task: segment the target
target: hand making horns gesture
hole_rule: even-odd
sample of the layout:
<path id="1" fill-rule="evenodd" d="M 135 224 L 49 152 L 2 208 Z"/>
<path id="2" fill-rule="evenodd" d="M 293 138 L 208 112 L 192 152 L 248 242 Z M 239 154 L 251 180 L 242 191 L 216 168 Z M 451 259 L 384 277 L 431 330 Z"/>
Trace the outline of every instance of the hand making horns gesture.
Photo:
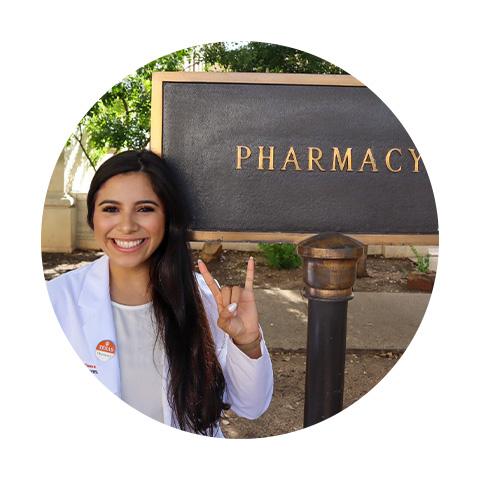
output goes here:
<path id="1" fill-rule="evenodd" d="M 213 295 L 217 304 L 219 315 L 217 323 L 219 327 L 229 335 L 237 346 L 243 350 L 242 346 L 246 347 L 244 352 L 255 358 L 260 351 L 260 333 L 258 319 L 258 315 L 253 291 L 254 269 L 254 259 L 250 256 L 247 266 L 245 287 L 235 286 L 225 286 L 220 289 L 205 265 L 200 259 L 198 263 L 200 272 Z"/>

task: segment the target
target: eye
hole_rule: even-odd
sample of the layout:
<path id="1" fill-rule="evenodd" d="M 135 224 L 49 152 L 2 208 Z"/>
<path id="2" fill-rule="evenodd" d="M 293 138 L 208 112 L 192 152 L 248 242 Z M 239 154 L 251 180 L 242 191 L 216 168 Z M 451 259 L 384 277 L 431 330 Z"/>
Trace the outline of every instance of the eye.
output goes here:
<path id="1" fill-rule="evenodd" d="M 113 213 L 118 212 L 118 207 L 114 206 L 105 206 L 102 208 L 102 212 L 111 213 Z"/>
<path id="2" fill-rule="evenodd" d="M 141 212 L 153 212 L 154 210 L 154 208 L 150 206 L 143 206 L 139 207 L 138 211 Z"/>

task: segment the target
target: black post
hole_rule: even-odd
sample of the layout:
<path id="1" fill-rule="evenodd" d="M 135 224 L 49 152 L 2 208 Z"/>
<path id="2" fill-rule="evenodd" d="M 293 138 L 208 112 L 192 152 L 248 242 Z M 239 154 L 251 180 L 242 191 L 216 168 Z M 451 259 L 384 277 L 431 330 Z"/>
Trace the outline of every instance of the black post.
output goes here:
<path id="1" fill-rule="evenodd" d="M 332 302 L 313 299 L 309 299 L 308 312 L 307 358 L 306 373 L 304 419 L 304 426 L 310 426 L 332 416 L 341 411 L 343 404 L 343 392 L 346 342 L 347 310 L 347 301 Z"/>
<path id="2" fill-rule="evenodd" d="M 308 300 L 308 321 L 307 354 L 304 418 L 304 427 L 310 426 L 334 415 L 342 410 L 346 343 L 347 311 L 348 302 L 352 297 L 352 289 L 356 276 L 356 264 L 363 251 L 362 244 L 344 235 L 334 233 L 318 235 L 299 244 L 298 250 L 304 261 L 304 280 L 306 284 L 304 293 Z"/>

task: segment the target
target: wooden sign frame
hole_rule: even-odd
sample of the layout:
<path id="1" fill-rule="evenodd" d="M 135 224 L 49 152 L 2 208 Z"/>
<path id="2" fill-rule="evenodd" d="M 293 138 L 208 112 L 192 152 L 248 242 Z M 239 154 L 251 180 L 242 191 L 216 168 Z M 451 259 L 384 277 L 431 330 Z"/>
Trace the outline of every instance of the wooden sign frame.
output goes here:
<path id="1" fill-rule="evenodd" d="M 366 87 L 351 75 L 290 74 L 204 72 L 154 72 L 152 78 L 151 123 L 151 134 L 150 145 L 153 152 L 161 156 L 163 145 L 163 89 L 164 83 L 203 83 L 240 84 L 273 84 L 296 85 L 322 85 L 335 86 Z M 264 232 L 216 231 L 190 231 L 190 240 L 197 241 L 262 242 L 290 242 L 295 244 L 312 236 L 312 233 Z M 368 245 L 439 245 L 439 234 L 361 234 L 342 232 Z"/>

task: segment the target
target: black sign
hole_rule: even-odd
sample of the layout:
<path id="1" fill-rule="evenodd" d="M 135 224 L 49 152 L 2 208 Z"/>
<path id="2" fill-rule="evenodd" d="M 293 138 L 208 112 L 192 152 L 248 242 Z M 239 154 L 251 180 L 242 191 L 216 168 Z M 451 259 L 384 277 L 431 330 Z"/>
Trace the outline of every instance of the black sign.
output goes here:
<path id="1" fill-rule="evenodd" d="M 233 75 L 204 74 L 200 77 L 182 74 L 178 82 L 172 74 L 157 78 L 152 105 L 152 120 L 152 149 L 158 151 L 178 169 L 184 192 L 193 211 L 193 230 L 251 232 L 312 232 L 335 231 L 347 233 L 414 234 L 437 234 L 438 226 L 434 197 L 428 176 L 419 152 L 406 131 L 388 107 L 368 89 L 354 80 L 345 83 L 345 76 L 338 76 L 340 85 L 335 85 L 334 77 L 318 75 L 237 75 L 235 83 L 229 83 Z"/>

